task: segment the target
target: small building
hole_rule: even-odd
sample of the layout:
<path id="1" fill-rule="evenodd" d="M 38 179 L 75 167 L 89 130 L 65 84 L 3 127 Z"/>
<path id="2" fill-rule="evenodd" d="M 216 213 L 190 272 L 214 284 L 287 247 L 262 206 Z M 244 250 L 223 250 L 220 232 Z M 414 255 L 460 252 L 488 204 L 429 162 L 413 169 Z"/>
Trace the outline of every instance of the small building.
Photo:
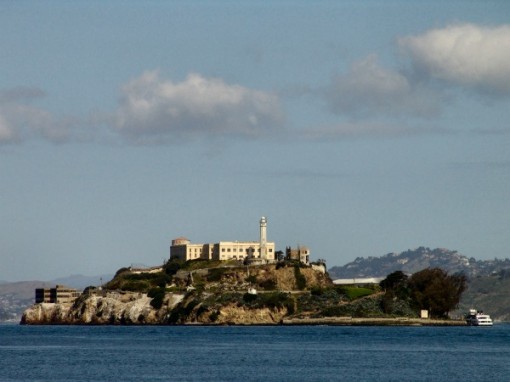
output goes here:
<path id="1" fill-rule="evenodd" d="M 82 294 L 75 289 L 69 288 L 65 286 L 57 284 L 55 288 L 37 288 L 35 291 L 35 303 L 67 303 L 72 302 Z"/>
<path id="2" fill-rule="evenodd" d="M 285 258 L 288 260 L 294 260 L 299 261 L 304 264 L 309 265 L 310 259 L 310 250 L 306 247 L 298 246 L 297 249 L 293 249 L 290 247 L 286 247 Z"/>

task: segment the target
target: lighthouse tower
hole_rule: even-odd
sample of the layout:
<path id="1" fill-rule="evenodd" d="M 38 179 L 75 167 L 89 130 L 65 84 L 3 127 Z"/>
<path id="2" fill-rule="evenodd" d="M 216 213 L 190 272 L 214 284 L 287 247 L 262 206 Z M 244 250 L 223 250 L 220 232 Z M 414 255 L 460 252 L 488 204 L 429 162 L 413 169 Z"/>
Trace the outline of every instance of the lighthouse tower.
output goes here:
<path id="1" fill-rule="evenodd" d="M 267 234 L 266 229 L 267 231 L 267 221 L 265 217 L 261 217 L 260 222 L 260 258 L 265 260 L 266 258 L 267 260 Z"/>

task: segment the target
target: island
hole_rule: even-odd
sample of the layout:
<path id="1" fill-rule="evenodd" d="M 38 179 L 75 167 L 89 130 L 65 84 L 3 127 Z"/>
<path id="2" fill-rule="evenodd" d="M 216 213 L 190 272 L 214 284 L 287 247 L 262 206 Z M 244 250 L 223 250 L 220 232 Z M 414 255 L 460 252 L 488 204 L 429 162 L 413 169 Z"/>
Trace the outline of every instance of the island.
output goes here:
<path id="1" fill-rule="evenodd" d="M 248 265 L 242 261 L 181 260 L 173 258 L 160 267 L 143 269 L 129 268 L 120 268 L 113 279 L 101 287 L 88 287 L 81 294 L 60 286 L 49 291 L 39 290 L 38 302 L 25 311 L 21 320 L 21 324 L 124 325 L 430 325 L 465 325 L 464 320 L 455 320 L 436 314 L 423 316 L 423 307 L 418 305 L 409 291 L 409 283 L 405 275 L 395 271 L 379 284 L 359 285 L 335 285 L 327 273 L 323 262 L 306 264 L 298 260 L 286 259 L 270 264 Z M 439 269 L 435 273 L 442 274 Z"/>
<path id="2" fill-rule="evenodd" d="M 169 260 L 159 267 L 145 268 L 128 267 L 119 269 L 112 280 L 98 287 L 90 286 L 80 293 L 64 286 L 47 289 L 36 289 L 36 303 L 25 311 L 21 320 L 22 324 L 159 325 L 304 325 L 322 324 L 339 325 L 465 325 L 464 320 L 449 320 L 449 312 L 456 307 L 466 286 L 466 278 L 461 275 L 451 275 L 440 269 L 425 269 L 410 276 L 400 271 L 394 272 L 380 282 L 355 283 L 351 285 L 336 285 L 328 275 L 325 261 L 310 262 L 310 249 L 301 245 L 296 248 L 286 247 L 285 252 L 275 250 L 275 243 L 267 240 L 267 219 L 263 216 L 259 222 L 259 241 L 222 241 L 215 243 L 193 243 L 183 236 L 172 240 Z"/>

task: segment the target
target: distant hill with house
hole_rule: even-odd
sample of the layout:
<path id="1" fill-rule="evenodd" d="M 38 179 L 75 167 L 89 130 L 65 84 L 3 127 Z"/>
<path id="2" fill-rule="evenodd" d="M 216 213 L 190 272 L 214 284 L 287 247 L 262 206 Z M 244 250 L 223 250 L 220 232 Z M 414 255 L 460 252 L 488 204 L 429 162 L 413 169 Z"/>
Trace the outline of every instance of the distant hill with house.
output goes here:
<path id="1" fill-rule="evenodd" d="M 457 315 L 462 315 L 471 308 L 483 310 L 488 313 L 497 321 L 510 322 L 510 259 L 479 260 L 469 258 L 456 251 L 441 248 L 433 249 L 419 246 L 419 248 L 398 253 L 391 253 L 378 257 L 359 257 L 343 266 L 334 266 L 327 271 L 332 279 L 345 279 L 382 278 L 395 271 L 401 270 L 405 273 L 411 274 L 426 268 L 441 268 L 451 274 L 462 272 L 468 277 L 468 287 L 462 296 Z"/>
<path id="2" fill-rule="evenodd" d="M 440 268 L 450 273 L 455 273 L 462 272 L 469 278 L 481 276 L 488 276 L 496 274 L 502 270 L 510 269 L 510 259 L 478 260 L 474 258 L 469 258 L 456 251 L 440 248 L 432 249 L 425 247 L 420 247 L 413 250 L 410 249 L 400 253 L 391 253 L 378 257 L 358 257 L 353 261 L 341 266 L 333 266 L 328 271 L 332 279 L 364 278 L 373 277 L 384 277 L 393 272 L 399 270 L 411 274 L 426 268 Z"/>

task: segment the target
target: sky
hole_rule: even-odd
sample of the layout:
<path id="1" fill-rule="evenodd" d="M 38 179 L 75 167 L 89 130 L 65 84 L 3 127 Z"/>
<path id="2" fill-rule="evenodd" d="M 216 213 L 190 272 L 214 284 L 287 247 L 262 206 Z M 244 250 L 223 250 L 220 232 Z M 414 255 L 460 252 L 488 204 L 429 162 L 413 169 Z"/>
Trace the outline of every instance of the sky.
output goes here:
<path id="1" fill-rule="evenodd" d="M 510 2 L 506 1 L 226 1 L 19 1 L 0 1 L 0 281 L 48 280 L 73 274 L 95 275 L 109 273 L 133 264 L 158 265 L 168 259 L 171 240 L 183 235 L 195 243 L 258 240 L 260 216 L 268 217 L 267 239 L 276 243 L 276 250 L 303 245 L 310 248 L 312 260 L 325 259 L 328 267 L 345 265 L 358 257 L 377 256 L 419 247 L 446 248 L 477 259 L 510 258 Z"/>

